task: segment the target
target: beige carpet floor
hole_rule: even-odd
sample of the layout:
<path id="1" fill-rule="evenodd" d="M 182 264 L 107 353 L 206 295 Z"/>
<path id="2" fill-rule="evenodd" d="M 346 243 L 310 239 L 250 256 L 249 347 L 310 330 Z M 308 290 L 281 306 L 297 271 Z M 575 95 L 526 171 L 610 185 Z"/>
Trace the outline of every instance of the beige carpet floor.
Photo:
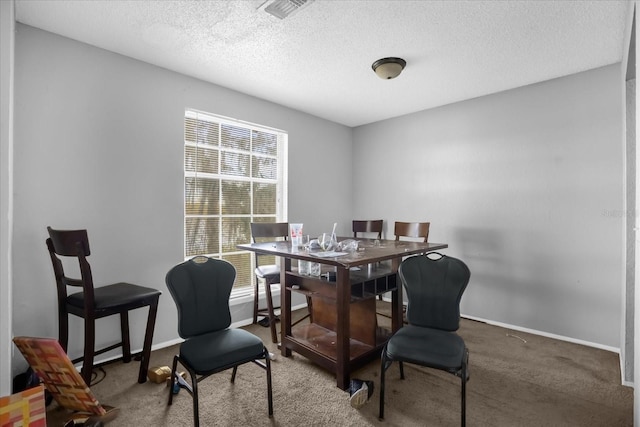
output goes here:
<path id="1" fill-rule="evenodd" d="M 506 329 L 463 319 L 459 333 L 465 340 L 470 351 L 470 378 L 467 389 L 467 426 L 633 426 L 633 389 L 621 385 L 618 355 L 610 352 Z M 272 364 L 274 403 L 274 418 L 267 417 L 266 378 L 264 370 L 251 363 L 240 367 L 234 384 L 230 383 L 230 371 L 214 375 L 200 383 L 200 421 L 203 426 L 453 426 L 460 423 L 460 382 L 457 377 L 438 371 L 406 365 L 404 381 L 400 380 L 397 363 L 388 370 L 385 421 L 378 420 L 379 378 L 380 365 L 377 359 L 355 373 L 353 377 L 374 380 L 376 389 L 371 400 L 358 411 L 350 406 L 348 393 L 337 388 L 334 377 L 298 354 L 284 359 L 270 340 L 268 328 L 252 325 L 245 328 L 260 336 L 277 358 Z M 173 406 L 167 406 L 168 389 L 164 384 L 136 383 L 138 362 L 126 364 L 118 362 L 104 366 L 106 376 L 91 388 L 102 403 L 118 407 L 121 412 L 109 426 L 193 426 L 191 396 L 183 390 L 175 396 Z M 151 366 L 171 365 L 177 346 L 152 352 Z M 47 416 L 50 427 L 61 425 L 68 415 L 51 404 Z"/>

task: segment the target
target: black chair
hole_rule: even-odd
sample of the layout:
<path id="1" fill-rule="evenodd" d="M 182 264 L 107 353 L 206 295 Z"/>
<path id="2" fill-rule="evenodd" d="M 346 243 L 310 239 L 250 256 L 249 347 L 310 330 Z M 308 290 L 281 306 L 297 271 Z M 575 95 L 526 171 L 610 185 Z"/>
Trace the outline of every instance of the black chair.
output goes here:
<path id="1" fill-rule="evenodd" d="M 81 374 L 86 383 L 90 385 L 94 360 L 95 356 L 117 348 L 122 347 L 122 361 L 128 363 L 132 356 L 130 347 L 128 311 L 148 306 L 149 310 L 138 378 L 139 384 L 146 381 L 158 303 L 161 291 L 154 289 L 127 283 L 118 283 L 94 288 L 91 270 L 87 258 L 90 254 L 87 230 L 57 230 L 47 227 L 49 237 L 46 242 L 50 255 L 56 280 L 58 300 L 59 342 L 66 353 L 68 345 L 68 317 L 71 313 L 84 319 L 84 351 L 82 357 L 72 360 L 73 364 L 83 360 Z M 95 351 L 95 323 L 97 319 L 119 313 L 121 322 L 121 342 Z M 61 257 L 76 258 L 79 264 L 80 278 L 66 277 Z M 67 295 L 67 286 L 79 287 L 83 291 Z"/>
<path id="2" fill-rule="evenodd" d="M 279 306 L 274 306 L 271 291 L 271 285 L 280 283 L 280 267 L 276 264 L 261 264 L 261 259 L 273 258 L 273 256 L 263 255 L 254 252 L 256 266 L 255 273 L 257 279 L 254 290 L 253 324 L 257 323 L 257 319 L 259 315 L 266 315 L 269 325 L 273 342 L 277 344 L 278 340 L 275 323 L 278 320 L 273 311 L 279 308 Z M 254 243 L 267 240 L 271 241 L 276 240 L 286 240 L 289 232 L 289 227 L 288 223 L 251 223 L 251 229 L 252 239 Z M 262 278 L 264 282 L 267 308 L 259 309 L 259 283 Z"/>
<path id="3" fill-rule="evenodd" d="M 463 340 L 456 332 L 459 327 L 460 311 L 459 306 L 462 295 L 466 288 L 470 277 L 470 272 L 467 266 L 458 259 L 435 253 L 413 256 L 404 260 L 399 267 L 399 275 L 407 293 L 408 303 L 407 317 L 409 324 L 398 330 L 384 346 L 381 357 L 381 377 L 379 419 L 384 419 L 385 372 L 395 360 L 399 362 L 400 376 L 404 380 L 404 362 L 446 371 L 460 377 L 462 382 L 461 393 L 461 425 L 465 426 L 466 414 L 466 382 L 469 378 L 468 369 L 468 350 Z"/>
<path id="4" fill-rule="evenodd" d="M 194 425 L 199 426 L 198 395 L 198 382 L 213 374 L 232 368 L 231 382 L 235 381 L 238 366 L 252 361 L 266 370 L 267 380 L 268 410 L 270 418 L 273 414 L 271 370 L 269 353 L 261 340 L 256 336 L 242 329 L 230 329 L 231 317 L 229 306 L 229 298 L 237 272 L 231 263 L 222 260 L 199 256 L 173 267 L 166 275 L 166 284 L 177 306 L 178 312 L 178 333 L 185 341 L 181 344 L 179 354 L 174 356 L 171 375 L 172 379 L 186 388 L 193 398 Z M 178 361 L 182 364 L 190 374 L 191 380 L 190 385 L 176 373 Z M 169 387 L 169 396 L 168 405 L 172 405 L 173 395 L 173 387 Z"/>
<path id="5" fill-rule="evenodd" d="M 383 220 L 353 220 L 352 225 L 353 237 L 356 238 L 358 237 L 358 233 L 377 233 L 376 238 L 381 239 L 382 238 Z"/>

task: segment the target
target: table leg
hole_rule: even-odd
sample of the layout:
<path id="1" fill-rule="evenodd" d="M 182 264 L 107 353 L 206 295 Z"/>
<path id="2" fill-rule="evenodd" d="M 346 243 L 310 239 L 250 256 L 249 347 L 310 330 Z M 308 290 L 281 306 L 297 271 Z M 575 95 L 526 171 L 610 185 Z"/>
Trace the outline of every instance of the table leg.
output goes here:
<path id="1" fill-rule="evenodd" d="M 337 295 L 336 305 L 337 315 L 336 340 L 336 370 L 337 386 L 344 390 L 348 388 L 350 380 L 350 305 L 351 289 L 349 275 L 349 269 L 342 267 L 337 267 L 336 287 Z"/>
<path id="2" fill-rule="evenodd" d="M 286 272 L 291 270 L 291 259 L 282 257 L 280 259 L 280 273 L 281 275 L 280 280 L 281 310 L 280 318 L 281 334 L 281 341 L 292 335 L 291 316 L 291 291 L 286 289 L 287 281 L 287 277 Z M 292 355 L 292 351 L 284 345 L 280 344 L 282 357 L 289 357 Z"/>
<path id="3" fill-rule="evenodd" d="M 400 329 L 403 325 L 403 296 L 401 280 L 397 273 L 400 264 L 403 258 L 396 258 L 392 260 L 392 271 L 395 275 L 396 285 L 396 290 L 392 291 L 392 305 L 391 309 L 392 323 L 392 332 L 396 333 L 395 332 Z"/>

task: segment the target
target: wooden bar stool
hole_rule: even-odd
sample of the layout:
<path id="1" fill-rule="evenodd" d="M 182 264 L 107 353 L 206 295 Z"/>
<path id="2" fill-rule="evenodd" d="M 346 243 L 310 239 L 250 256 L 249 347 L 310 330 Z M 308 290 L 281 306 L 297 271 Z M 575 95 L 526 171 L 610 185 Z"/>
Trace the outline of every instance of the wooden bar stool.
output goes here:
<path id="1" fill-rule="evenodd" d="M 90 265 L 86 259 L 90 254 L 87 230 L 57 230 L 47 227 L 50 236 L 46 241 L 52 262 L 56 280 L 58 299 L 59 341 L 66 353 L 68 345 L 68 318 L 71 313 L 84 319 L 84 352 L 82 357 L 75 359 L 73 363 L 83 360 L 81 375 L 90 386 L 92 369 L 95 356 L 122 346 L 122 361 L 127 364 L 131 359 L 128 311 L 148 306 L 149 310 L 138 379 L 139 384 L 146 381 L 158 303 L 161 291 L 154 289 L 127 283 L 118 283 L 100 287 L 94 287 Z M 95 350 L 95 321 L 100 318 L 116 314 L 120 314 L 121 334 L 121 342 L 99 350 Z M 76 258 L 79 264 L 80 278 L 69 278 L 65 274 L 61 257 Z M 67 293 L 67 286 L 79 287 L 83 291 L 70 294 Z"/>
<path id="2" fill-rule="evenodd" d="M 278 340 L 275 324 L 277 319 L 273 310 L 281 308 L 278 306 L 274 307 L 270 285 L 280 283 L 280 267 L 274 262 L 274 264 L 266 264 L 259 262 L 268 256 L 262 256 L 254 252 L 256 265 L 255 274 L 257 279 L 254 289 L 254 297 L 253 324 L 257 323 L 257 319 L 259 315 L 263 315 L 267 317 L 273 342 L 277 344 Z M 288 223 L 251 223 L 251 230 L 253 243 L 267 240 L 287 240 L 289 229 Z M 259 285 L 260 280 L 264 281 L 267 308 L 259 309 Z"/>
<path id="3" fill-rule="evenodd" d="M 402 240 L 401 237 L 407 237 L 413 239 L 422 239 L 424 243 L 427 243 L 429 234 L 430 222 L 402 222 L 396 221 L 394 227 L 395 240 Z"/>

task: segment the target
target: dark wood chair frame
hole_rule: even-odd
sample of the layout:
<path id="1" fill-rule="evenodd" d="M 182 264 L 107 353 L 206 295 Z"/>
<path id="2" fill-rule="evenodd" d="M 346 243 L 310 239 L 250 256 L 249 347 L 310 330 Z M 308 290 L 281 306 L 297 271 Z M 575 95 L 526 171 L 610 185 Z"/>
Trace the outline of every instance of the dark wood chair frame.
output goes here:
<path id="1" fill-rule="evenodd" d="M 418 239 L 422 238 L 424 243 L 428 243 L 428 238 L 430 226 L 430 222 L 406 222 L 396 221 L 394 225 L 394 233 L 396 241 L 400 241 L 402 237 L 407 237 L 413 239 Z M 377 313 L 385 317 L 390 317 L 385 313 L 379 313 Z M 406 312 L 406 306 L 403 302 L 403 311 Z M 403 314 L 403 321 L 406 325 L 406 321 Z M 378 299 L 383 300 L 382 295 L 380 295 Z"/>
<path id="2" fill-rule="evenodd" d="M 280 306 L 274 306 L 271 290 L 271 285 L 280 282 L 280 270 L 278 265 L 259 266 L 260 254 L 254 253 L 256 269 L 256 283 L 254 287 L 254 295 L 253 324 L 257 323 L 257 319 L 259 315 L 265 315 L 269 320 L 269 325 L 271 332 L 272 341 L 277 344 L 278 338 L 275 324 L 277 319 L 273 311 L 280 308 Z M 268 239 L 278 239 L 287 240 L 289 232 L 289 223 L 251 223 L 251 229 L 252 239 L 254 243 Z M 267 308 L 259 309 L 259 283 L 261 278 L 264 282 Z M 260 269 L 265 268 L 270 272 L 267 274 L 261 274 Z"/>
<path id="3" fill-rule="evenodd" d="M 356 238 L 358 237 L 358 233 L 377 233 L 377 239 L 382 239 L 383 220 L 353 220 L 352 225 L 353 237 Z M 383 301 L 383 294 L 378 295 L 378 300 Z"/>
<path id="4" fill-rule="evenodd" d="M 275 265 L 259 266 L 259 260 L 260 254 L 254 252 L 256 268 L 256 283 L 254 289 L 254 297 L 253 324 L 257 323 L 257 318 L 260 314 L 268 317 L 271 334 L 272 342 L 278 343 L 278 339 L 276 327 L 277 316 L 275 316 L 275 310 L 280 309 L 280 306 L 274 306 L 271 290 L 271 284 L 280 283 L 280 270 L 279 265 Z M 254 243 L 268 239 L 279 239 L 288 240 L 289 228 L 288 223 L 251 223 L 252 239 Z M 259 279 L 263 279 L 265 284 L 265 289 L 267 308 L 259 309 Z M 312 319 L 312 299 L 307 295 L 308 314 L 291 324 L 295 325 L 307 318 Z M 262 274 L 259 270 L 260 267 L 269 271 L 269 274 Z"/>
<path id="5" fill-rule="evenodd" d="M 383 220 L 353 220 L 352 225 L 353 237 L 356 238 L 358 237 L 358 233 L 377 233 L 377 239 L 382 239 Z"/>
<path id="6" fill-rule="evenodd" d="M 90 255 L 87 230 L 57 230 L 47 227 L 50 236 L 46 241 L 53 267 L 56 280 L 58 301 L 59 341 L 63 350 L 67 352 L 69 335 L 68 326 L 68 315 L 72 314 L 84 319 L 84 347 L 83 356 L 72 360 L 74 364 L 82 360 L 83 364 L 81 374 L 86 383 L 90 386 L 94 357 L 122 346 L 122 357 L 118 359 L 126 363 L 130 362 L 132 357 L 130 342 L 128 311 L 148 306 L 149 310 L 142 353 L 133 356 L 140 359 L 138 382 L 143 384 L 147 379 L 147 374 L 160 291 L 126 283 L 120 283 L 107 286 L 125 296 L 116 304 L 108 304 L 98 307 L 96 306 L 93 280 L 90 266 L 86 258 Z M 97 319 L 117 314 L 120 314 L 121 334 L 121 341 L 117 343 L 101 349 L 95 350 L 95 323 Z M 68 278 L 65 274 L 60 256 L 78 258 L 81 278 Z M 67 286 L 80 287 L 82 291 L 83 302 L 82 307 L 70 304 Z M 129 295 L 125 294 L 129 289 L 133 290 Z"/>
<path id="7" fill-rule="evenodd" d="M 400 237 L 418 238 L 422 238 L 424 243 L 428 243 L 428 239 L 430 224 L 430 222 L 402 222 L 396 221 L 394 227 L 395 240 L 401 240 Z"/>

